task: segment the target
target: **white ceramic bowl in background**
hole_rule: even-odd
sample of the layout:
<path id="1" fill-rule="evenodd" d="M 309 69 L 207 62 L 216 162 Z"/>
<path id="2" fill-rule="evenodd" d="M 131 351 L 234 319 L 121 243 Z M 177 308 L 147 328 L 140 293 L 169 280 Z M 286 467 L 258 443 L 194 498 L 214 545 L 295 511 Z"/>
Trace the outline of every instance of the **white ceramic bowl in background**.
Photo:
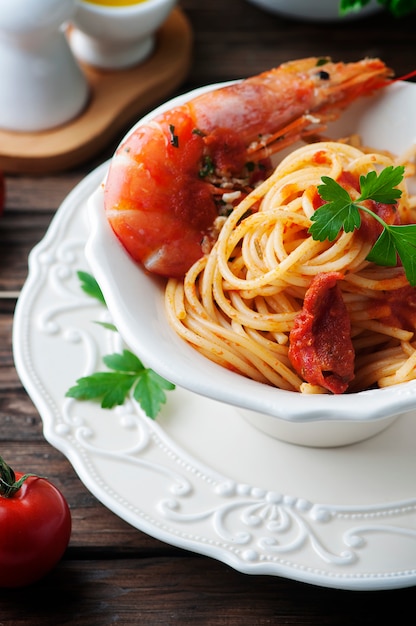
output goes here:
<path id="1" fill-rule="evenodd" d="M 258 428 L 272 436 L 285 441 L 310 446 L 335 446 L 348 444 L 368 438 L 383 430 L 400 415 L 416 409 L 416 381 L 388 388 L 338 396 L 328 395 L 307 395 L 281 390 L 249 380 L 208 360 L 178 337 L 170 327 L 165 316 L 163 295 L 164 281 L 148 274 L 130 258 L 115 236 L 106 219 L 103 208 L 103 185 L 90 198 L 91 233 L 86 248 L 87 259 L 102 290 L 114 322 L 127 344 L 146 364 L 179 386 L 240 408 L 242 415 Z M 416 85 L 398 82 L 369 98 L 365 98 L 353 105 L 339 121 L 330 126 L 327 133 L 334 139 L 352 132 L 358 132 L 366 144 L 400 153 L 409 147 L 409 142 L 416 141 Z M 203 91 L 201 89 L 167 103 L 142 120 L 146 121 L 154 115 Z"/>
<path id="2" fill-rule="evenodd" d="M 75 55 L 82 61 L 94 66 L 105 69 L 119 69 L 132 66 L 144 61 L 152 53 L 155 43 L 156 32 L 165 21 L 175 5 L 177 0 L 145 0 L 132 5 L 120 6 L 108 6 L 93 4 L 83 0 L 76 0 L 76 10 L 73 20 L 74 27 L 69 36 L 70 44 Z"/>
<path id="3" fill-rule="evenodd" d="M 267 11 L 287 17 L 311 21 L 323 21 L 346 20 L 355 18 L 364 17 L 382 9 L 376 0 L 371 0 L 370 3 L 358 11 L 354 11 L 349 13 L 344 16 L 340 16 L 339 10 L 340 0 L 247 0 L 252 3 Z"/>

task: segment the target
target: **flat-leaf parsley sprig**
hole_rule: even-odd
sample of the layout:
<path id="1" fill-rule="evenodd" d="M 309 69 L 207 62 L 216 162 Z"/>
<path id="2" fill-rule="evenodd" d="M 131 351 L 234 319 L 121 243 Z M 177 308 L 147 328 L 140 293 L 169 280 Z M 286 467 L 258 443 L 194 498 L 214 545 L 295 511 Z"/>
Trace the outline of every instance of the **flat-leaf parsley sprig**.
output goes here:
<path id="1" fill-rule="evenodd" d="M 101 408 L 112 408 L 125 402 L 127 396 L 131 393 L 133 397 L 140 405 L 148 417 L 155 418 L 159 412 L 162 404 L 166 403 L 166 396 L 163 390 L 174 390 L 174 385 L 163 378 L 151 369 L 145 367 L 138 357 L 128 350 L 122 352 L 104 356 L 102 361 L 112 371 L 95 373 L 77 380 L 77 384 L 69 389 L 66 395 L 80 400 L 101 400 Z"/>
<path id="2" fill-rule="evenodd" d="M 166 391 L 175 390 L 175 385 L 166 380 L 151 369 L 144 366 L 140 359 L 126 348 L 122 353 L 116 353 L 104 356 L 102 361 L 111 371 L 99 372 L 77 379 L 75 385 L 66 392 L 66 396 L 81 400 L 100 400 L 102 408 L 112 408 L 118 405 L 122 405 L 130 395 L 138 402 L 145 413 L 150 418 L 155 419 L 160 411 L 162 405 L 166 403 Z M 105 305 L 105 300 L 99 286 L 94 277 L 87 273 L 79 271 L 78 275 L 83 291 Z M 117 330 L 114 325 L 103 323 L 104 327 L 113 331 Z"/>
<path id="3" fill-rule="evenodd" d="M 80 285 L 82 290 L 88 295 L 98 300 L 102 304 L 106 306 L 105 298 L 95 278 L 90 274 L 84 271 L 78 271 L 77 275 L 80 281 Z"/>
<path id="4" fill-rule="evenodd" d="M 396 187 L 403 181 L 404 171 L 404 166 L 388 166 L 379 173 L 371 171 L 366 175 L 360 177 L 360 195 L 356 200 L 352 199 L 347 191 L 331 177 L 322 176 L 322 184 L 317 189 L 320 197 L 327 202 L 314 212 L 311 218 L 313 223 L 308 230 L 314 239 L 321 241 L 327 240 L 332 241 L 337 237 L 342 229 L 346 232 L 351 232 L 361 226 L 361 211 L 365 212 L 380 223 L 384 228 L 367 257 L 370 262 L 385 266 L 397 266 L 397 255 L 403 266 L 407 279 L 412 286 L 416 286 L 416 224 L 404 225 L 389 225 L 380 216 L 362 203 L 367 200 L 388 204 L 395 204 L 402 194 L 401 190 Z"/>

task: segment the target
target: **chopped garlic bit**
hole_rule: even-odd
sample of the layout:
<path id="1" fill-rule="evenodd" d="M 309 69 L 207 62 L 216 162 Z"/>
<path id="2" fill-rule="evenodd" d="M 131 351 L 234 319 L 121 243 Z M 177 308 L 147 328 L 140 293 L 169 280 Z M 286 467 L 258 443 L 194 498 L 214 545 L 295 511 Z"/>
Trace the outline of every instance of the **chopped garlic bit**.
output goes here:
<path id="1" fill-rule="evenodd" d="M 241 197 L 241 191 L 236 190 L 238 191 L 224 193 L 222 196 L 222 200 L 227 204 L 229 204 Z"/>
<path id="2" fill-rule="evenodd" d="M 268 142 L 272 136 L 273 135 L 267 134 L 263 134 L 265 135 L 262 135 L 256 140 L 250 143 L 247 150 L 248 153 L 256 151 L 259 148 L 267 146 Z"/>
<path id="3" fill-rule="evenodd" d="M 304 117 L 306 120 L 310 122 L 310 123 L 317 124 L 321 123 L 321 120 L 317 117 L 311 114 L 306 114 Z"/>
<path id="4" fill-rule="evenodd" d="M 218 216 L 214 221 L 209 231 L 208 235 L 204 236 L 201 242 L 201 248 L 204 254 L 209 254 L 215 242 L 218 238 L 220 232 L 228 216 Z"/>

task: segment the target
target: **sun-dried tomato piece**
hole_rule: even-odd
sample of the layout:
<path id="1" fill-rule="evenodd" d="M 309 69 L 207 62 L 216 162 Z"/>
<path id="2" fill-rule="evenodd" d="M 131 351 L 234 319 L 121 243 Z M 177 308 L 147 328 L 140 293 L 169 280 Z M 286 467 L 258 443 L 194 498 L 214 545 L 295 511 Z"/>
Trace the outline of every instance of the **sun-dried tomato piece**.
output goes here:
<path id="1" fill-rule="evenodd" d="M 349 383 L 354 377 L 354 364 L 355 354 L 351 339 L 350 319 L 342 295 L 338 282 L 343 277 L 341 273 L 335 272 L 319 273 L 313 280 L 305 296 L 303 309 L 296 318 L 290 336 L 289 358 L 294 368 L 303 379 L 312 384 L 321 386 L 335 394 L 345 393 Z"/>

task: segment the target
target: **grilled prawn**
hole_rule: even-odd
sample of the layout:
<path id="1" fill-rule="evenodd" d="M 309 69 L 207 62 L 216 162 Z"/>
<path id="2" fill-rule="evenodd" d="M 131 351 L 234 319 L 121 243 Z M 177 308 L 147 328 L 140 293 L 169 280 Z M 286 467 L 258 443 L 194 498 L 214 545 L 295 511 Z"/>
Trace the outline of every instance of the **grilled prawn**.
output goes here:
<path id="1" fill-rule="evenodd" d="M 181 277 L 196 260 L 209 250 L 216 238 L 222 215 L 271 172 L 271 155 L 294 142 L 322 129 L 326 122 L 337 118 L 346 107 L 359 96 L 371 93 L 387 84 L 391 71 L 379 59 L 367 59 L 354 63 L 334 63 L 327 59 L 310 58 L 286 63 L 276 68 L 245 80 L 204 93 L 182 105 L 171 109 L 135 129 L 119 147 L 112 160 L 105 186 L 105 211 L 112 228 L 130 255 L 153 273 L 174 277 Z"/>

